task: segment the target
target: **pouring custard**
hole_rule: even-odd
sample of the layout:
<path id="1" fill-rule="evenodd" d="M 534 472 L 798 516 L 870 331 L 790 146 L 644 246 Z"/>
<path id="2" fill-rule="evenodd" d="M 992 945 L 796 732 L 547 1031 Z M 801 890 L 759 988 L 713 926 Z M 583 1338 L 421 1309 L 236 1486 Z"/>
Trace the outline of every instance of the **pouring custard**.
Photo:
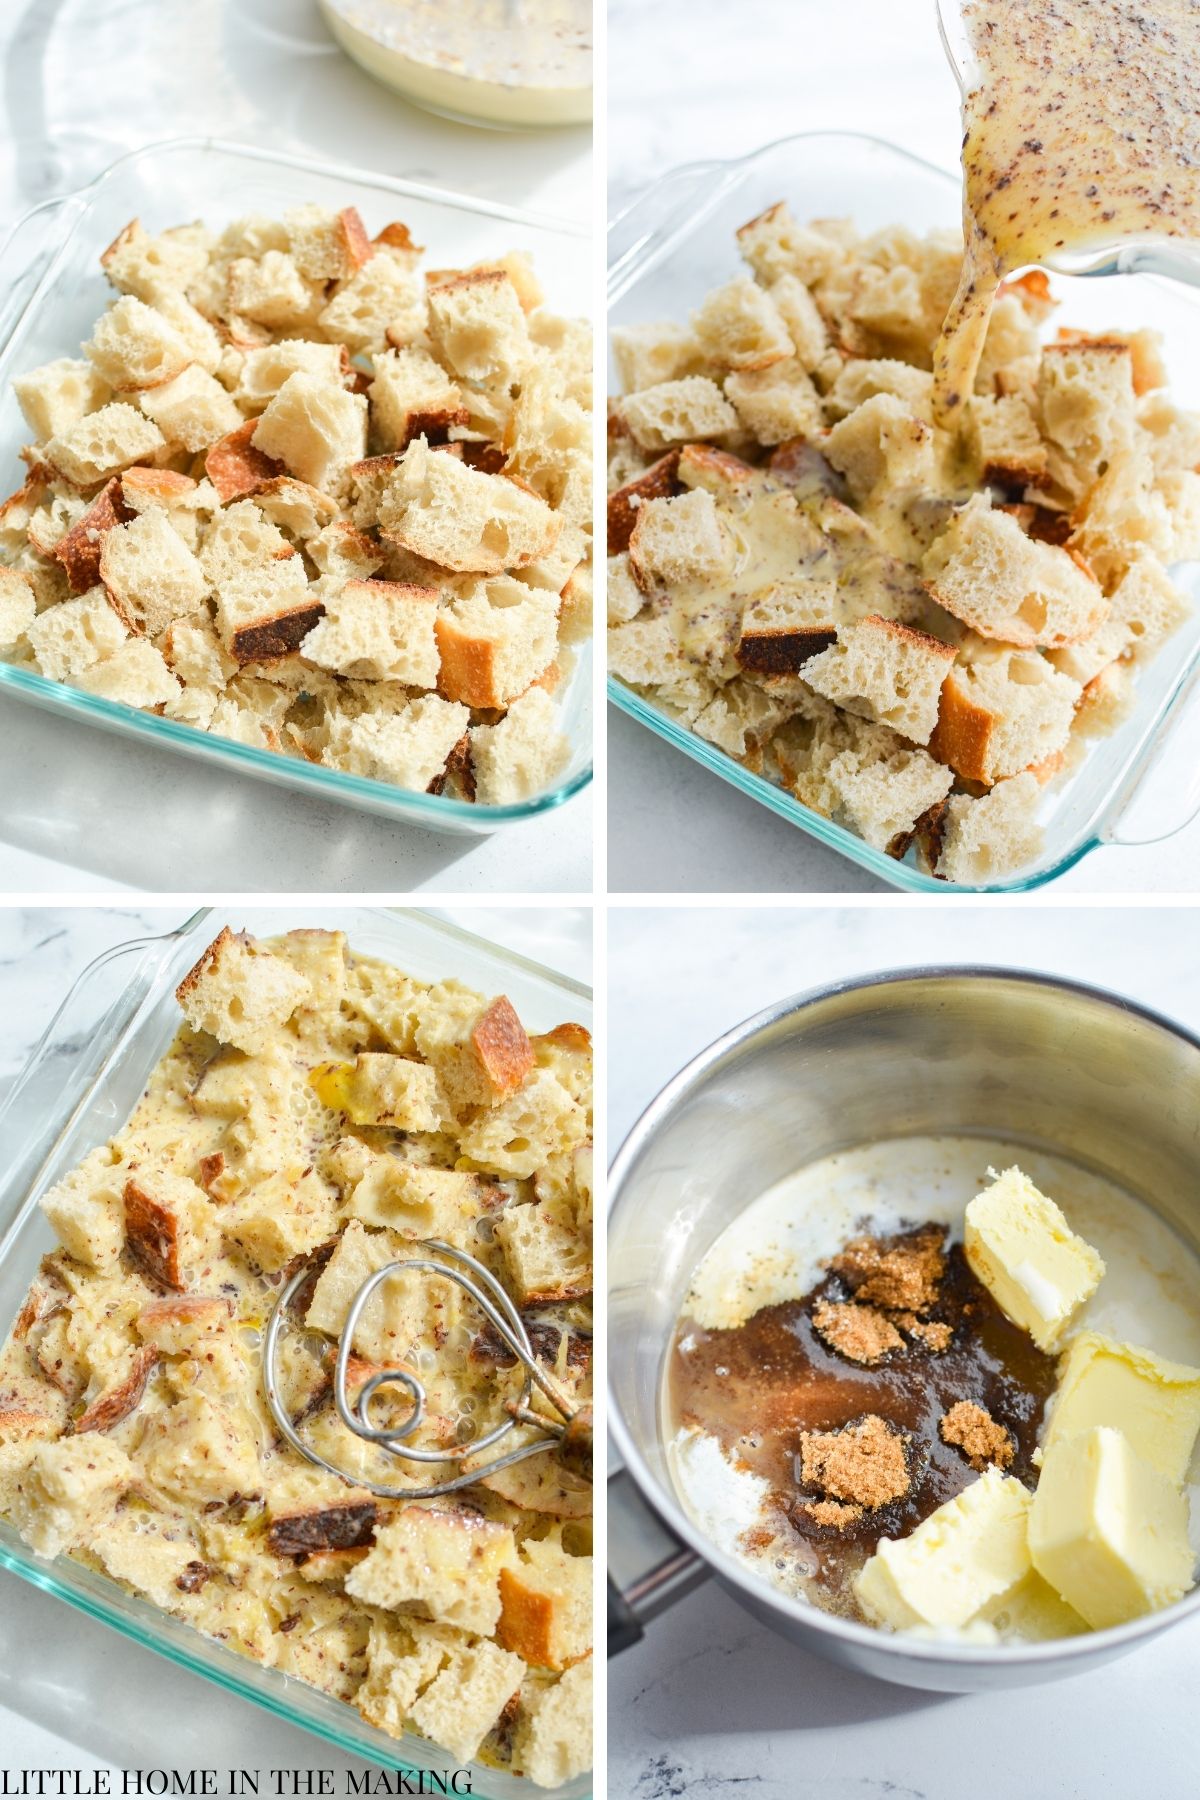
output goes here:
<path id="1" fill-rule="evenodd" d="M 961 15 L 977 69 L 963 102 L 964 266 L 934 357 L 934 415 L 939 426 L 954 427 L 971 393 L 995 295 L 1002 280 L 1028 265 L 1053 264 L 1128 238 L 1200 238 L 1200 116 L 1195 97 L 1200 84 L 1200 7 L 1195 0 L 1156 0 L 1152 8 L 1121 0 L 1056 0 L 1030 7 L 1005 0 L 965 0 Z"/>

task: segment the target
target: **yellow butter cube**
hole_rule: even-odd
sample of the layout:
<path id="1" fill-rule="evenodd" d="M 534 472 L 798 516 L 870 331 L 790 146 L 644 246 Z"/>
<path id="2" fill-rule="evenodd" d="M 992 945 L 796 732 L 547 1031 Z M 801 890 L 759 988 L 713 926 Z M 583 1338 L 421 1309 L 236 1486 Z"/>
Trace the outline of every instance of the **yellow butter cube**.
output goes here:
<path id="1" fill-rule="evenodd" d="M 1015 1166 L 1003 1172 L 969 1203 L 965 1217 L 964 1247 L 969 1266 L 1011 1321 L 1027 1331 L 1041 1350 L 1055 1350 L 1069 1324 L 1097 1288 L 1106 1268 L 1098 1253 L 1072 1230 L 1060 1209 Z"/>
<path id="2" fill-rule="evenodd" d="M 1003 1641 L 1042 1642 L 1086 1633 L 1089 1628 L 1086 1621 L 1032 1568 L 1029 1574 L 1010 1592 L 984 1609 L 977 1622 L 992 1625 Z"/>
<path id="3" fill-rule="evenodd" d="M 1047 1451 L 1029 1517 L 1029 1549 L 1036 1570 L 1094 1630 L 1113 1626 L 1172 1604 L 1192 1587 L 1194 1560 L 1187 1533 L 1188 1503 L 1168 1477 L 1135 1454 L 1123 1432 L 1107 1427 L 1096 1427 L 1058 1442 Z"/>
<path id="4" fill-rule="evenodd" d="M 962 1629 L 987 1607 L 1013 1591 L 1031 1570 L 1026 1527 L 1031 1496 L 1020 1482 L 992 1468 L 933 1513 L 905 1539 L 882 1541 L 854 1580 L 854 1591 L 865 1615 L 895 1629 Z"/>
<path id="5" fill-rule="evenodd" d="M 1179 1485 L 1184 1479 L 1200 1427 L 1200 1369 L 1166 1361 L 1149 1350 L 1084 1331 L 1071 1342 L 1062 1360 L 1056 1396 L 1044 1437 L 1044 1449 L 1094 1426 L 1109 1426 L 1123 1431 L 1135 1453 Z"/>

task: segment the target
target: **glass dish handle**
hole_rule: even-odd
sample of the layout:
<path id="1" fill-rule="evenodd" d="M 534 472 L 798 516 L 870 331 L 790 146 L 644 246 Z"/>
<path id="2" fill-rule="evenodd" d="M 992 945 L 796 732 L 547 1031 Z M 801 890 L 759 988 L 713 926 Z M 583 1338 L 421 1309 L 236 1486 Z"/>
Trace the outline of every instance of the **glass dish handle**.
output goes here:
<path id="1" fill-rule="evenodd" d="M 40 284 L 56 250 L 62 241 L 61 217 L 64 211 L 80 211 L 83 203 L 78 195 L 70 194 L 48 199 L 28 210 L 7 230 L 0 248 L 0 346 L 7 344 Z"/>
<path id="2" fill-rule="evenodd" d="M 1120 798 L 1101 834 L 1102 843 L 1123 847 L 1143 847 L 1162 842 L 1185 830 L 1200 813 L 1200 706 L 1188 704 L 1200 679 L 1196 676 L 1175 702 L 1177 723 L 1157 746 L 1147 766 L 1139 772 Z"/>
<path id="3" fill-rule="evenodd" d="M 735 175 L 735 165 L 713 160 L 681 166 L 639 192 L 609 223 L 607 239 L 609 304 L 614 303 L 633 281 L 670 249 L 676 237 L 693 226 L 697 205 L 715 199 Z"/>
<path id="4" fill-rule="evenodd" d="M 0 1158 L 9 1192 L 28 1193 L 46 1157 L 46 1120 L 54 1119 L 56 1142 L 69 1124 L 92 1087 L 117 1042 L 136 1015 L 164 958 L 180 933 L 128 941 L 104 952 L 84 969 L 50 1021 L 0 1105 Z"/>

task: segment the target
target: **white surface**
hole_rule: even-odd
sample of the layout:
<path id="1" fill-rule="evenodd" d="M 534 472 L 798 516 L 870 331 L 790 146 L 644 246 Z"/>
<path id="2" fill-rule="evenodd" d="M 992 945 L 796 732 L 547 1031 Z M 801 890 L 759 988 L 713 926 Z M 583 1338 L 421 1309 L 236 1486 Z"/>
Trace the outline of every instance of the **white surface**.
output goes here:
<path id="1" fill-rule="evenodd" d="M 122 1640 L 107 1626 L 82 1616 L 10 1574 L 0 1570 L 0 1772 L 34 1768 L 170 1768 L 333 1769 L 336 1793 L 345 1793 L 345 1772 L 369 1766 L 159 1657 Z M 56 910 L 0 909 L 0 1095 L 21 1067 L 28 1053 L 79 972 L 102 950 L 136 936 L 170 930 L 190 914 L 191 909 L 104 908 Z M 591 979 L 591 910 L 562 908 L 549 917 L 533 909 L 438 909 L 459 925 L 586 982 Z M 317 909 L 304 908 L 296 923 L 316 922 Z M 80 1708 L 79 1695 L 93 1695 L 96 1703 Z M 260 1780 L 264 1796 L 271 1792 L 265 1772 Z"/>
<path id="2" fill-rule="evenodd" d="M 959 148 L 957 93 L 937 35 L 934 0 L 843 0 L 833 9 L 823 0 L 756 0 L 752 7 L 730 7 L 721 0 L 609 0 L 609 217 L 643 185 L 679 164 L 711 158 L 733 158 L 791 133 L 831 129 L 860 131 L 881 137 L 948 169 L 957 167 Z M 611 892 L 888 892 L 883 884 L 727 786 L 609 707 L 609 886 Z M 1160 846 L 1098 850 L 1054 884 L 1053 892 L 1195 892 L 1200 886 L 1199 821 Z"/>
<path id="3" fill-rule="evenodd" d="M 714 1586 L 707 1584 L 651 1626 L 644 1642 L 609 1665 L 609 1792 L 642 1800 L 749 1793 L 760 1800 L 1004 1800 L 1019 1794 L 1031 1800 L 1123 1800 L 1134 1794 L 1180 1800 L 1195 1793 L 1198 1744 L 1194 1692 L 1200 1625 L 1194 1620 L 1108 1667 L 1061 1683 L 991 1695 L 943 1696 L 904 1690 L 835 1668 L 781 1640 Z M 849 909 L 611 909 L 608 925 L 610 1151 L 665 1082 L 723 1031 L 783 996 L 850 976 L 922 963 L 978 960 L 1034 968 L 1111 987 L 1200 1029 L 1200 967 L 1194 954 L 1195 915 L 1181 909 L 1022 909 L 967 904 L 951 910 L 898 903 Z"/>
<path id="4" fill-rule="evenodd" d="M 362 73 L 337 49 L 310 0 L 5 0 L 0 6 L 0 56 L 5 102 L 0 119 L 0 229 L 29 205 L 84 183 L 124 151 L 161 139 L 199 132 L 310 153 L 561 217 L 587 218 L 590 205 L 589 133 L 585 128 L 508 134 L 453 124 L 412 107 Z M 0 807 L 0 893 L 107 889 L 257 891 L 582 891 L 590 886 L 592 819 L 590 791 L 537 821 L 482 839 L 435 836 L 203 767 L 5 701 L 0 701 L 5 801 Z"/>

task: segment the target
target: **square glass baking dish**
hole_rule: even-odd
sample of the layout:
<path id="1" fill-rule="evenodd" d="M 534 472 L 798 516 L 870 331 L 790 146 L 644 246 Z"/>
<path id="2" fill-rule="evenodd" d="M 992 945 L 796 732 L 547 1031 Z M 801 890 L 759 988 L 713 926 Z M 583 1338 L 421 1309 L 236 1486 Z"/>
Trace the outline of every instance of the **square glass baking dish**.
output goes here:
<path id="1" fill-rule="evenodd" d="M 40 1259 L 55 1241 L 36 1201 L 41 1193 L 123 1124 L 180 1023 L 174 988 L 224 924 L 265 937 L 307 924 L 344 930 L 354 950 L 386 959 L 420 979 L 455 977 L 487 993 L 506 993 L 529 1028 L 540 1032 L 568 1019 L 592 1028 L 591 992 L 584 985 L 423 912 L 359 907 L 313 908 L 204 908 L 170 933 L 123 943 L 100 956 L 76 980 L 0 1108 L 0 1335 L 6 1335 Z M 364 1722 L 350 1705 L 235 1653 L 67 1557 L 49 1561 L 35 1555 L 10 1526 L 0 1520 L 0 1566 L 150 1649 L 349 1752 L 384 1767 L 407 1771 L 452 1768 L 449 1753 L 414 1736 L 394 1740 Z M 589 1776 L 549 1791 L 483 1764 L 471 1764 L 473 1792 L 487 1800 L 587 1800 Z"/>
<path id="2" fill-rule="evenodd" d="M 138 216 L 151 231 L 198 218 L 219 227 L 241 214 L 258 211 L 274 216 L 306 200 L 331 206 L 356 205 L 371 231 L 399 216 L 442 266 L 481 260 L 515 247 L 529 251 L 553 309 L 582 316 L 591 311 L 590 242 L 585 228 L 366 171 L 204 137 L 155 144 L 120 158 L 86 187 L 33 208 L 14 225 L 0 251 L 0 487 L 5 494 L 20 485 L 23 469 L 16 456 L 29 434 L 11 386 L 13 376 L 61 355 L 74 355 L 113 292 L 100 270 L 99 254 L 128 220 Z M 562 728 L 571 745 L 570 762 L 553 786 L 518 804 L 487 806 L 406 790 L 242 744 L 81 691 L 0 662 L 0 691 L 55 712 L 280 785 L 437 831 L 479 836 L 555 808 L 589 783 L 592 764 L 591 646 L 581 647 L 560 699 Z"/>
<path id="3" fill-rule="evenodd" d="M 743 271 L 733 236 L 737 227 L 782 199 L 798 219 L 850 216 L 864 232 L 899 223 L 920 232 L 959 225 L 961 180 L 877 138 L 851 133 L 817 132 L 779 140 L 741 159 L 690 164 L 663 175 L 614 220 L 609 231 L 609 305 L 612 324 L 684 318 L 709 289 Z M 1038 888 L 1062 874 L 1098 845 L 1155 843 L 1186 827 L 1200 806 L 1200 708 L 1184 704 L 1200 670 L 1199 608 L 1137 675 L 1133 712 L 1111 736 L 1095 743 L 1069 783 L 1043 797 L 1044 850 L 1036 862 L 977 891 L 1018 893 Z M 1162 332 L 1172 395 L 1185 407 L 1200 408 L 1200 301 L 1194 291 L 1145 274 L 1107 280 L 1053 276 L 1061 304 L 1054 320 L 1091 329 L 1152 327 Z M 956 892 L 917 866 L 914 851 L 900 863 L 734 761 L 617 679 L 609 677 L 610 702 L 722 779 L 897 889 L 928 893 Z M 1174 578 L 1195 600 L 1200 593 L 1200 564 L 1174 569 Z M 1145 780 L 1171 740 L 1167 766 Z"/>

